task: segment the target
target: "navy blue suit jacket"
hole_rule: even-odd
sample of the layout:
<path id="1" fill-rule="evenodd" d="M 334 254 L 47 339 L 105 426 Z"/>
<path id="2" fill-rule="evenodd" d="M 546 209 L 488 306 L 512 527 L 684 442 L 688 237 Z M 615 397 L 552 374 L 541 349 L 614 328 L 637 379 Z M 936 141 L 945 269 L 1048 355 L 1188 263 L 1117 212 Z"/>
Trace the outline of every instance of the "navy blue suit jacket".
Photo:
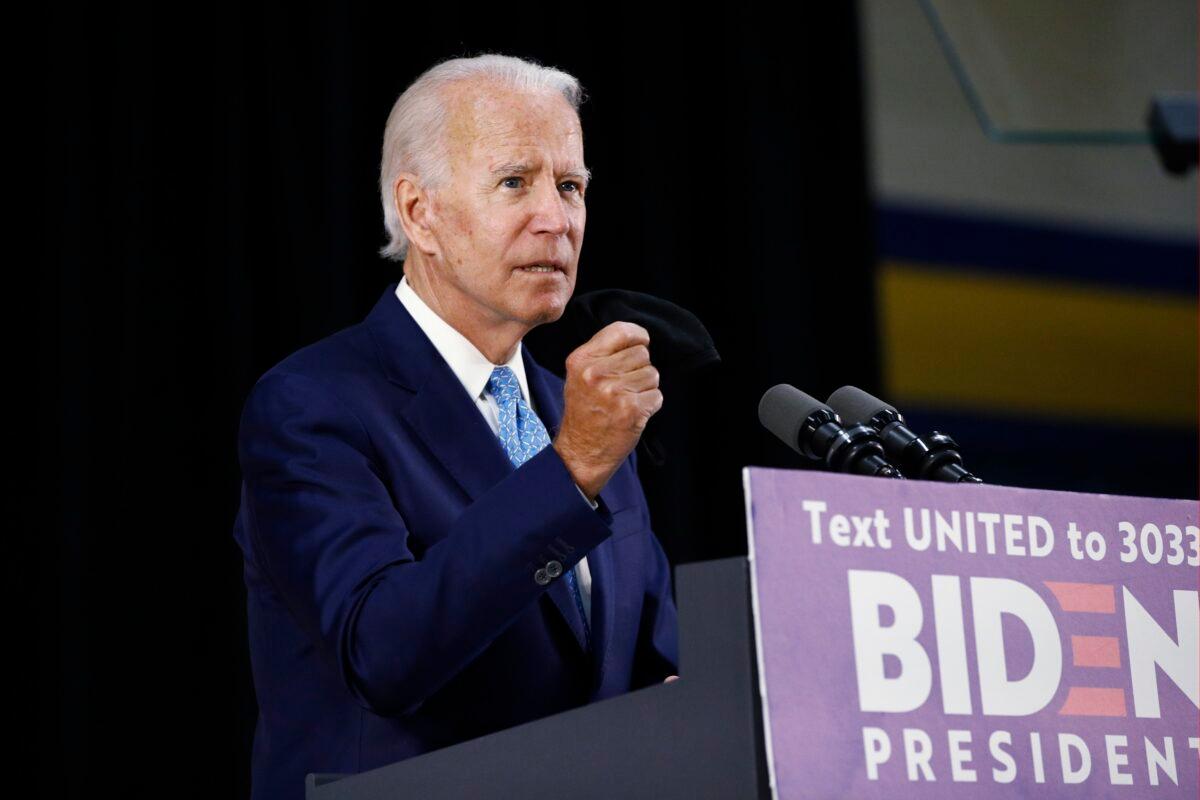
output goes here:
<path id="1" fill-rule="evenodd" d="M 586 504 L 556 451 L 549 446 L 516 470 L 463 386 L 396 297 L 392 285 L 364 321 L 293 354 L 261 377 L 246 402 L 238 439 L 244 486 L 234 535 L 244 554 L 251 662 L 260 711 L 253 752 L 253 791 L 255 798 L 301 798 L 305 773 L 362 771 L 660 681 L 677 670 L 676 618 L 668 563 L 653 533 L 632 454 L 600 493 L 598 511 Z M 554 559 L 568 569 L 586 555 L 592 575 L 592 649 L 585 649 L 583 622 L 562 577 L 540 586 L 534 573 Z M 553 437 L 561 420 L 563 382 L 535 363 L 523 347 L 528 382 L 537 411 Z"/>

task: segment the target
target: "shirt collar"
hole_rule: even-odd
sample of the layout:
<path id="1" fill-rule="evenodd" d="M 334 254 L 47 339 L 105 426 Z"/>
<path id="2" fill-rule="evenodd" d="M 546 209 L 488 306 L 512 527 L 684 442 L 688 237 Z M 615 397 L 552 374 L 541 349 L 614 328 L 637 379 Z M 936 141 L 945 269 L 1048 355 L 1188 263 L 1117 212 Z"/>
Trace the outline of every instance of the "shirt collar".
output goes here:
<path id="1" fill-rule="evenodd" d="M 409 284 L 406 275 L 397 285 L 396 296 L 431 342 L 459 380 L 471 398 L 476 399 L 483 397 L 492 372 L 497 365 L 492 364 L 468 339 L 434 312 L 416 293 Z M 516 375 L 523 398 L 528 404 L 530 397 L 522 355 L 522 345 L 519 341 L 513 356 L 504 366 L 510 367 Z"/>

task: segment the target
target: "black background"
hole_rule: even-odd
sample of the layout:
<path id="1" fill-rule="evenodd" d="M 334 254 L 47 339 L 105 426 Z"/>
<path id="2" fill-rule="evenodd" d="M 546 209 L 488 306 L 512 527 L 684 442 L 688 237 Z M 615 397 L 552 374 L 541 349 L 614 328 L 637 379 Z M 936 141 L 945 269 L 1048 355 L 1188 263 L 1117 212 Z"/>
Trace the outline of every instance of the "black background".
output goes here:
<path id="1" fill-rule="evenodd" d="M 821 397 L 845 382 L 876 389 L 872 256 L 855 13 L 851 3 L 809 4 L 799 25 L 748 12 L 647 17 L 644 12 L 509 6 L 490 16 L 456 8 L 421 19 L 402 6 L 251 4 L 235 10 L 191 5 L 183 16 L 125 5 L 54 11 L 37 23 L 38 60 L 24 66 L 41 80 L 30 115 L 39 123 L 43 217 L 36 303 L 27 308 L 39 371 L 34 412 L 40 437 L 28 522 L 36 568 L 13 565 L 12 574 L 33 623 L 30 699 L 38 727 L 37 765 L 50 795 L 82 796 L 111 783 L 123 794 L 245 796 L 249 782 L 249 749 L 256 711 L 248 661 L 240 554 L 231 537 L 239 479 L 234 439 L 241 405 L 256 377 L 289 352 L 361 319 L 401 269 L 374 254 L 384 242 L 377 187 L 382 128 L 394 99 L 423 69 L 446 57 L 501 51 L 560 67 L 579 77 L 589 96 L 582 109 L 586 160 L 594 175 L 578 291 L 615 286 L 657 294 L 694 311 L 708 326 L 725 361 L 719 368 L 672 387 L 657 423 L 670 460 L 642 471 L 657 531 L 674 563 L 744 553 L 741 465 L 797 466 L 790 453 L 759 430 L 754 409 L 763 389 L 785 380 Z"/>

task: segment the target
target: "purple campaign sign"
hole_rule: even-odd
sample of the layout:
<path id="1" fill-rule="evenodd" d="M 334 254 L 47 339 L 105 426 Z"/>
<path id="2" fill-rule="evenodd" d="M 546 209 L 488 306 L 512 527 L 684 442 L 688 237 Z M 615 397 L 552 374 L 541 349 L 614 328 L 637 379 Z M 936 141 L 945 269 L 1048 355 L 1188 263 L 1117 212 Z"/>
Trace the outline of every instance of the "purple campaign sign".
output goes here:
<path id="1" fill-rule="evenodd" d="M 1200 604 L 1197 591 L 1200 538 L 1197 502 L 976 486 L 953 485 L 750 468 L 744 471 L 760 677 L 773 790 L 779 798 L 1101 797 L 1196 798 L 1200 747 Z"/>

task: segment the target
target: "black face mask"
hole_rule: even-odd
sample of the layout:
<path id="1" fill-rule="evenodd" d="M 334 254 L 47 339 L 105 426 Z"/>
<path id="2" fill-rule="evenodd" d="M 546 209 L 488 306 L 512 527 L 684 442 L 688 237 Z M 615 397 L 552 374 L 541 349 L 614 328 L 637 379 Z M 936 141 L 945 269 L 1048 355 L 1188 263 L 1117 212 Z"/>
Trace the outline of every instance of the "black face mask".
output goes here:
<path id="1" fill-rule="evenodd" d="M 612 322 L 627 321 L 640 325 L 649 332 L 651 361 L 660 373 L 660 383 L 666 396 L 675 387 L 681 386 L 685 376 L 720 362 L 720 357 L 710 334 L 694 314 L 669 301 L 644 293 L 615 289 L 604 289 L 573 297 L 558 322 L 535 329 L 530 336 L 533 352 L 539 363 L 560 377 L 565 377 L 565 360 L 571 352 L 586 342 L 601 329 Z M 654 432 L 657 415 L 650 421 L 639 445 L 639 453 L 660 466 L 667 456 Z"/>

